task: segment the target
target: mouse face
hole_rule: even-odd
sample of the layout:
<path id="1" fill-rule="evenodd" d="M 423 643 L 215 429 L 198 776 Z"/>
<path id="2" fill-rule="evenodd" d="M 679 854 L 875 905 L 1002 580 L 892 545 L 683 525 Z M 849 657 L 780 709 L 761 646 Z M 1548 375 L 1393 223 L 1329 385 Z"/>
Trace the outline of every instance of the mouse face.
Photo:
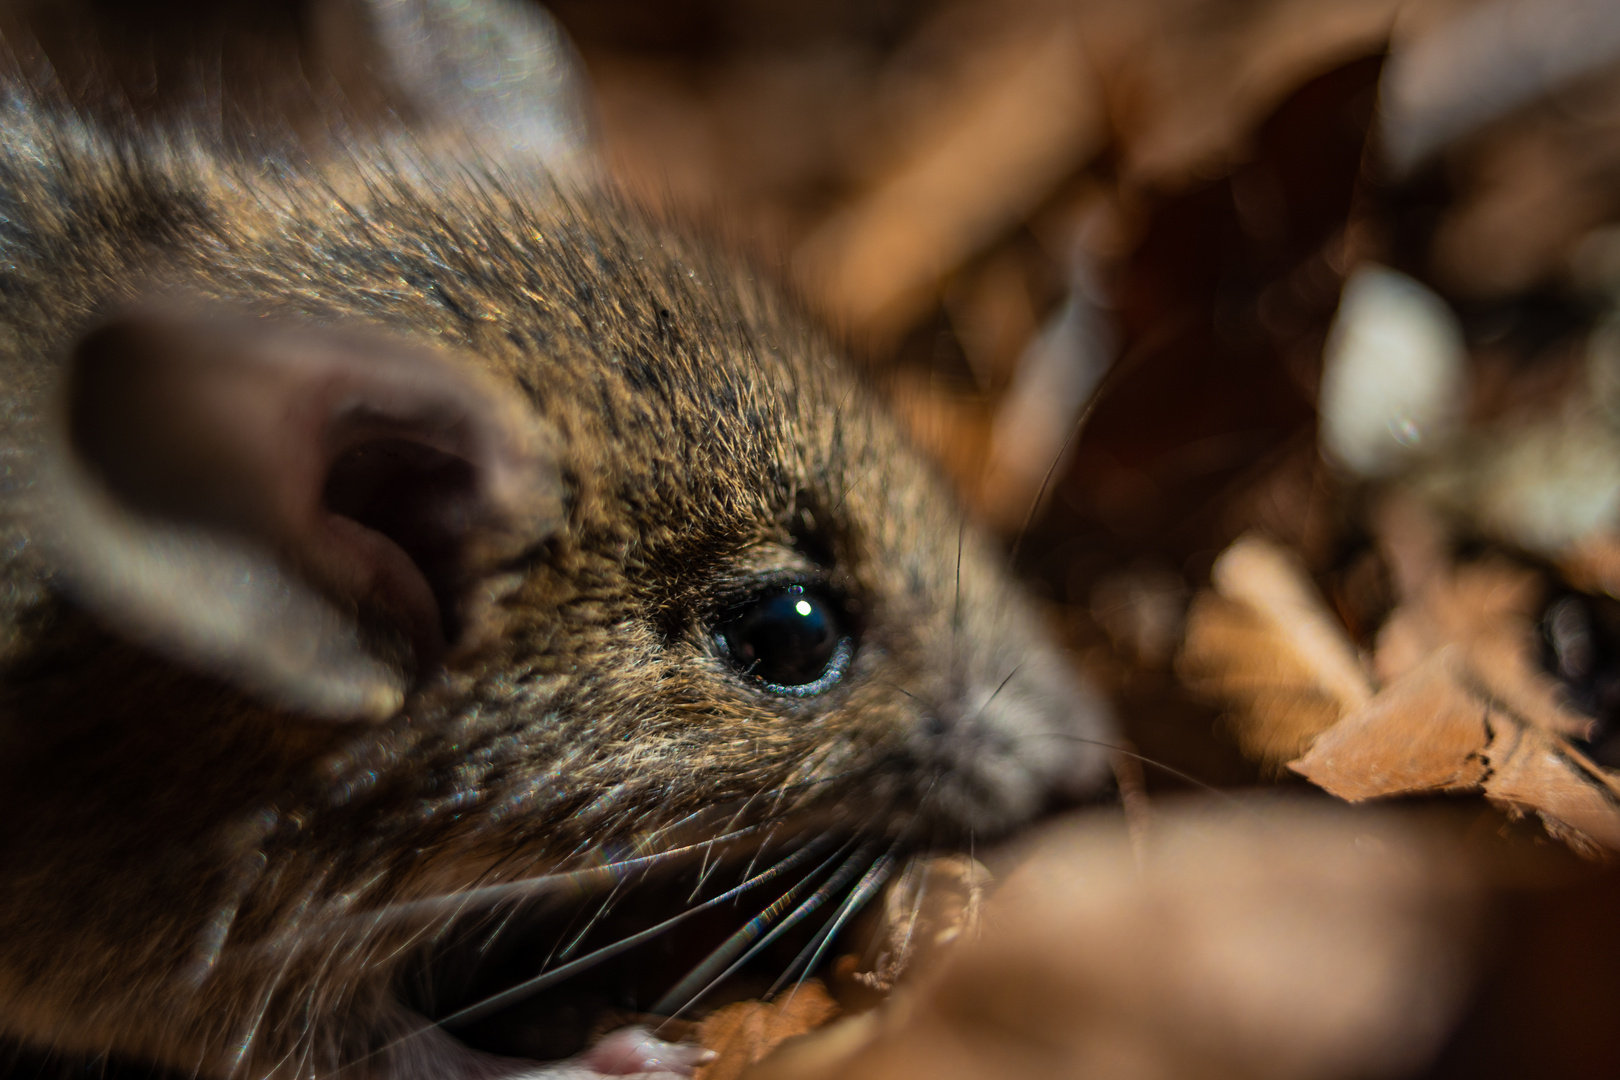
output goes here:
<path id="1" fill-rule="evenodd" d="M 0 680 L 0 813 L 21 825 L 0 839 L 0 1033 L 24 1046 L 135 1061 L 207 1076 L 514 1075 L 539 1068 L 446 1034 L 491 995 L 446 989 L 453 973 L 523 937 L 513 926 L 553 926 L 536 972 L 567 963 L 571 899 L 605 917 L 619 896 L 654 896 L 635 933 L 742 889 L 755 907 L 823 885 L 846 917 L 903 853 L 1006 833 L 1056 795 L 1097 786 L 1107 718 L 1049 642 L 996 554 L 822 335 L 754 276 L 583 183 L 493 164 L 441 168 L 383 154 L 280 172 L 225 164 L 187 144 L 119 145 L 14 106 L 4 155 L 6 448 L 20 483 L 7 510 L 4 672 Z M 666 986 L 618 994 L 615 1004 L 648 1012 Z"/>

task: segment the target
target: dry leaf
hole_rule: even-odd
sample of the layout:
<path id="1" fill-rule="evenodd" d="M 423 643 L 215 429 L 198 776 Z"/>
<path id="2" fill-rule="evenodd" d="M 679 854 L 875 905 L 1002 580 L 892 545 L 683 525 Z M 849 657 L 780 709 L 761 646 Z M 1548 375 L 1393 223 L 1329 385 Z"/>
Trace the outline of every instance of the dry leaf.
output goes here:
<path id="1" fill-rule="evenodd" d="M 928 304 L 945 273 L 1022 219 L 1058 184 L 1101 147 L 1106 134 L 1095 81 L 1073 18 L 1026 18 L 986 46 L 1001 63 L 971 84 L 950 88 L 951 99 L 943 103 L 947 122 L 934 124 L 928 138 L 861 197 L 827 221 L 806 240 L 796 259 L 800 274 L 839 320 L 882 338 L 895 337 Z"/>
<path id="2" fill-rule="evenodd" d="M 1569 584 L 1584 591 L 1602 593 L 1620 598 L 1620 537 L 1604 532 L 1587 536 L 1573 545 L 1558 561 L 1559 570 Z"/>
<path id="3" fill-rule="evenodd" d="M 1220 557 L 1212 575 L 1216 591 L 1203 593 L 1194 604 L 1178 669 L 1190 688 L 1237 707 L 1232 726 L 1245 752 L 1271 765 L 1286 760 L 1290 768 L 1331 793 L 1349 801 L 1431 792 L 1478 792 L 1512 814 L 1537 813 L 1551 832 L 1583 850 L 1620 849 L 1620 779 L 1592 762 L 1569 740 L 1588 736 L 1594 722 L 1565 703 L 1559 684 L 1537 663 L 1534 619 L 1542 593 L 1538 574 L 1500 559 L 1452 566 L 1439 524 L 1419 503 L 1392 497 L 1376 514 L 1379 539 L 1403 600 L 1380 631 L 1376 660 L 1378 692 L 1366 678 L 1347 636 L 1333 619 L 1297 560 L 1271 543 L 1246 537 Z"/>
<path id="4" fill-rule="evenodd" d="M 1578 738 L 1589 736 L 1594 722 L 1565 705 L 1558 682 L 1535 661 L 1535 616 L 1543 591 L 1537 573 L 1498 559 L 1441 572 L 1393 613 L 1380 632 L 1375 665 L 1380 681 L 1388 686 L 1444 648 L 1458 646 L 1458 677 L 1478 683 L 1481 694 L 1543 728 Z"/>
<path id="5" fill-rule="evenodd" d="M 1098 814 L 1051 832 L 987 903 L 982 937 L 953 951 L 878 1010 L 835 1024 L 769 1057 L 748 1080 L 977 1080 L 988 1077 L 1160 1080 L 1324 1080 L 1406 1075 L 1435 1049 L 1463 1000 L 1474 908 L 1474 880 L 1454 839 L 1431 833 L 1406 818 L 1275 802 L 1216 809 L 1172 807 L 1159 814 L 1140 849 L 1117 816 Z"/>
<path id="6" fill-rule="evenodd" d="M 1491 772 L 1484 755 L 1492 737 L 1487 718 L 1489 706 L 1458 693 L 1455 648 L 1439 652 L 1372 699 L 1369 704 L 1318 736 L 1304 755 L 1289 767 L 1336 796 L 1352 801 L 1382 796 L 1435 791 L 1475 790 Z"/>
<path id="7" fill-rule="evenodd" d="M 1515 815 L 1538 813 L 1549 832 L 1587 854 L 1597 854 L 1597 845 L 1620 851 L 1620 783 L 1609 773 L 1594 765 L 1559 734 L 1521 719 L 1483 695 L 1459 668 L 1459 653 L 1453 648 L 1442 651 L 1379 694 L 1367 708 L 1325 732 L 1291 768 L 1336 796 L 1350 800 L 1435 791 L 1480 791 L 1493 803 Z"/>
<path id="8" fill-rule="evenodd" d="M 718 1057 L 695 1070 L 695 1080 L 734 1080 L 786 1040 L 804 1034 L 821 1026 L 837 1014 L 839 1008 L 819 981 L 809 980 L 795 988 L 784 992 L 773 1001 L 744 1001 L 720 1008 L 703 1020 L 698 1029 L 697 1040 L 704 1048 L 715 1052 Z"/>
<path id="9" fill-rule="evenodd" d="M 1388 686 L 1441 650 L 1457 645 L 1455 670 L 1465 683 L 1477 684 L 1481 695 L 1547 729 L 1578 738 L 1588 737 L 1594 723 L 1565 704 L 1560 686 L 1536 661 L 1536 616 L 1544 592 L 1539 574 L 1498 557 L 1466 565 L 1454 565 L 1447 550 L 1447 539 L 1437 517 L 1422 503 L 1401 494 L 1386 498 L 1376 513 L 1374 527 L 1402 600 L 1380 631 L 1374 666 L 1381 685 Z"/>
<path id="10" fill-rule="evenodd" d="M 1352 643 L 1323 603 L 1305 569 L 1294 556 L 1275 543 L 1249 536 L 1234 543 L 1217 561 L 1211 575 L 1216 590 L 1198 595 L 1189 614 L 1185 644 L 1177 666 L 1183 681 L 1196 692 L 1233 705 L 1232 730 L 1246 754 L 1276 768 L 1298 756 L 1317 734 L 1369 702 L 1374 690 Z"/>
<path id="11" fill-rule="evenodd" d="M 1487 754 L 1494 771 L 1483 787 L 1490 800 L 1514 812 L 1536 811 L 1550 832 L 1588 854 L 1598 854 L 1583 841 L 1595 841 L 1611 850 L 1620 850 L 1620 786 L 1612 774 L 1597 767 L 1558 735 L 1529 725 L 1515 725 L 1496 731 Z"/>
<path id="12" fill-rule="evenodd" d="M 1568 738 L 1588 735 L 1594 722 L 1565 705 L 1558 683 L 1536 663 L 1534 617 L 1542 596 L 1538 574 L 1500 559 L 1450 566 L 1439 524 L 1420 504 L 1400 497 L 1387 500 L 1377 515 L 1381 544 L 1405 598 L 1380 631 L 1376 667 L 1383 688 L 1372 701 L 1321 735 L 1291 768 L 1332 793 L 1350 800 L 1432 791 L 1479 791 L 1512 814 L 1538 813 L 1550 832 L 1587 851 L 1595 844 L 1620 850 L 1620 783 L 1574 748 Z"/>
<path id="13" fill-rule="evenodd" d="M 857 958 L 850 966 L 849 977 L 867 988 L 884 992 L 891 991 L 903 975 L 921 963 L 927 963 L 961 939 L 973 937 L 977 932 L 986 889 L 992 880 L 989 872 L 981 863 L 963 854 L 914 860 L 886 889 L 879 930 L 874 936 L 874 962 L 862 971 Z"/>

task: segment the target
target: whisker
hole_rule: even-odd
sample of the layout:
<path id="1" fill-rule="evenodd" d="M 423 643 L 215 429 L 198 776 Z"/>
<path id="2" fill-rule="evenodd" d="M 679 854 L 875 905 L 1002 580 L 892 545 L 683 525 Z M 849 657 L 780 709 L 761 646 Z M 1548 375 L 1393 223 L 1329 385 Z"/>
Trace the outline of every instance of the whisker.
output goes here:
<path id="1" fill-rule="evenodd" d="M 734 830 L 738 821 L 746 815 L 766 793 L 762 791 L 753 793 L 740 802 L 722 831 Z M 746 878 L 752 875 L 754 865 L 768 848 L 775 837 L 779 823 L 771 823 L 765 837 L 756 848 L 742 877 Z M 696 892 L 687 901 L 695 900 Z M 767 815 L 769 819 L 776 815 Z"/>
<path id="2" fill-rule="evenodd" d="M 858 912 L 884 884 L 892 872 L 899 844 L 897 843 L 874 863 L 838 909 L 832 918 L 764 994 L 763 999 L 769 999 L 780 989 L 781 985 L 797 971 L 802 971 L 794 985 L 794 994 L 819 961 L 824 951 L 848 919 Z"/>
<path id="3" fill-rule="evenodd" d="M 704 852 L 699 868 L 696 882 L 686 901 L 688 903 L 692 903 L 707 884 L 711 875 L 719 865 L 719 860 L 711 858 L 714 854 L 713 848 Z"/>
<path id="4" fill-rule="evenodd" d="M 769 848 L 775 837 L 774 828 L 761 842 L 749 860 L 740 876 L 745 879 L 751 876 L 758 862 Z"/>
<path id="5" fill-rule="evenodd" d="M 910 863 L 903 872 L 906 877 L 916 876 L 917 880 L 916 894 L 906 926 L 905 939 L 899 944 L 898 955 L 903 958 L 909 956 L 912 941 L 914 937 L 922 905 L 926 894 L 928 875 L 920 870 L 916 863 Z"/>
<path id="6" fill-rule="evenodd" d="M 676 1019 L 770 943 L 819 907 L 846 884 L 871 855 L 868 847 L 858 850 L 807 900 L 778 923 L 781 913 L 836 860 L 851 846 L 853 840 L 844 845 L 713 951 L 651 1007 L 651 1012 L 666 1015 L 668 1020 Z M 715 976 L 714 972 L 752 943 L 753 947 Z M 775 927 L 755 944 L 755 939 L 774 923 Z"/>
<path id="7" fill-rule="evenodd" d="M 625 880 L 621 880 L 615 884 L 608 894 L 598 906 L 596 912 L 586 921 L 585 925 L 560 951 L 554 949 L 552 954 L 548 955 L 542 965 L 551 963 L 553 959 L 565 961 L 574 953 L 587 936 L 612 909 L 624 890 Z"/>
<path id="8" fill-rule="evenodd" d="M 1000 694 L 1021 671 L 1025 664 L 1021 662 L 999 683 L 996 689 L 979 708 L 978 714 L 982 714 L 996 699 Z"/>
<path id="9" fill-rule="evenodd" d="M 484 939 L 477 950 L 480 957 L 484 956 L 505 930 L 518 915 L 521 908 L 513 904 L 485 934 Z M 517 852 L 508 852 L 475 878 L 475 882 L 499 873 L 507 864 L 516 860 Z M 394 950 L 394 954 L 413 948 L 418 943 L 417 939 L 426 934 L 429 928 L 425 927 L 420 933 L 408 935 L 404 942 Z M 447 920 L 441 925 L 448 926 L 455 920 Z"/>
<path id="10" fill-rule="evenodd" d="M 885 680 L 884 685 L 890 687 L 909 699 L 920 704 L 927 704 L 918 695 L 891 681 Z"/>
<path id="11" fill-rule="evenodd" d="M 551 892 L 586 892 L 601 885 L 612 884 L 664 862 L 748 836 L 766 827 L 764 822 L 699 842 L 648 855 L 616 860 L 599 865 L 405 901 L 397 901 L 372 909 L 323 921 L 312 927 L 301 927 L 292 933 L 278 935 L 256 948 L 269 952 L 300 940 L 363 925 L 372 933 L 394 922 L 421 918 L 456 917 L 475 907 L 533 898 Z"/>
<path id="12" fill-rule="evenodd" d="M 703 911 L 713 908 L 784 873 L 823 851 L 831 841 L 830 835 L 823 835 L 814 839 L 766 870 L 728 891 L 677 914 L 645 930 L 588 953 L 575 960 L 539 974 L 530 979 L 440 1019 L 438 1025 L 450 1029 L 467 1025 L 534 994 L 659 935 L 676 925 Z"/>
<path id="13" fill-rule="evenodd" d="M 1242 803 L 1229 792 L 1216 787 L 1191 775 L 1127 747 L 1114 744 L 1108 742 L 1060 732 L 1045 733 L 1044 737 L 1065 740 L 1105 748 L 1158 769 L 1222 799 L 1237 804 Z"/>
<path id="14" fill-rule="evenodd" d="M 952 656 L 954 656 L 962 617 L 961 590 L 961 577 L 962 559 L 966 525 L 966 517 L 964 513 L 959 518 L 959 524 L 955 563 L 952 629 Z"/>
<path id="15" fill-rule="evenodd" d="M 660 839 L 669 834 L 675 833 L 709 815 L 715 812 L 716 807 L 704 807 L 665 825 L 651 831 L 641 838 L 637 845 L 639 847 L 649 847 L 658 843 Z M 750 800 L 745 800 L 742 810 L 745 811 Z M 732 824 L 729 828 L 734 827 L 736 818 L 734 814 Z M 725 834 L 723 829 L 721 835 Z"/>
<path id="16" fill-rule="evenodd" d="M 872 465 L 860 474 L 853 482 L 846 484 L 842 494 L 832 508 L 832 513 L 837 514 L 843 507 L 850 494 L 867 479 L 875 474 L 878 470 L 878 465 Z"/>
<path id="17" fill-rule="evenodd" d="M 1034 524 L 1040 507 L 1044 501 L 1058 467 L 1065 461 L 1070 447 L 1084 430 L 1103 396 L 1119 382 L 1127 369 L 1135 366 L 1127 358 L 1125 362 L 1116 361 L 1109 366 L 1096 381 L 1087 399 L 1043 476 L 1009 552 L 1005 566 L 1009 571 L 1016 566 L 1023 545 Z"/>

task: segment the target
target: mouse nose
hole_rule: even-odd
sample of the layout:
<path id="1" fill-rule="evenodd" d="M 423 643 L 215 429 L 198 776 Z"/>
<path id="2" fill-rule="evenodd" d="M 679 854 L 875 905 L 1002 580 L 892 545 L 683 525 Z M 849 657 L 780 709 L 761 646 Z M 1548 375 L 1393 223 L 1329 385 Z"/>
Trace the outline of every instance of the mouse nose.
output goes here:
<path id="1" fill-rule="evenodd" d="M 968 702 L 928 700 L 909 694 L 916 706 L 904 756 L 905 768 L 912 774 L 919 798 L 937 824 L 948 824 L 982 836 L 995 835 L 1033 816 L 1047 797 L 1044 784 L 1017 751 L 1014 741 L 988 721 L 982 709 L 972 708 Z"/>
<path id="2" fill-rule="evenodd" d="M 1010 741 L 987 721 L 986 710 L 955 701 L 935 701 L 918 698 L 919 709 L 916 716 L 915 730 L 920 739 L 929 745 L 934 754 L 945 754 L 953 758 L 961 758 L 979 752 L 1006 752 Z"/>

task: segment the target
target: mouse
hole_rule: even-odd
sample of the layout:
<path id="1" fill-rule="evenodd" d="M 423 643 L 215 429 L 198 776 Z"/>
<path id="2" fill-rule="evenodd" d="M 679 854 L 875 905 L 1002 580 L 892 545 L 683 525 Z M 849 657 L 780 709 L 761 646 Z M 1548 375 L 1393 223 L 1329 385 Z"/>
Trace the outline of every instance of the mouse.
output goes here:
<path id="1" fill-rule="evenodd" d="M 315 154 L 240 155 L 185 124 L 155 132 L 89 118 L 16 84 L 0 109 L 0 784 L 0 1026 L 7 1074 L 438 1080 L 690 1074 L 702 1055 L 644 1017 L 678 1015 L 752 957 L 802 979 L 855 912 L 916 852 L 968 849 L 1019 829 L 1056 802 L 1094 796 L 1106 783 L 1111 717 L 1008 570 L 1007 557 L 909 441 L 841 347 L 770 274 L 624 199 L 594 165 L 565 37 L 539 8 L 516 0 L 381 0 L 361 6 L 388 67 L 438 122 L 428 134 L 371 135 Z"/>

